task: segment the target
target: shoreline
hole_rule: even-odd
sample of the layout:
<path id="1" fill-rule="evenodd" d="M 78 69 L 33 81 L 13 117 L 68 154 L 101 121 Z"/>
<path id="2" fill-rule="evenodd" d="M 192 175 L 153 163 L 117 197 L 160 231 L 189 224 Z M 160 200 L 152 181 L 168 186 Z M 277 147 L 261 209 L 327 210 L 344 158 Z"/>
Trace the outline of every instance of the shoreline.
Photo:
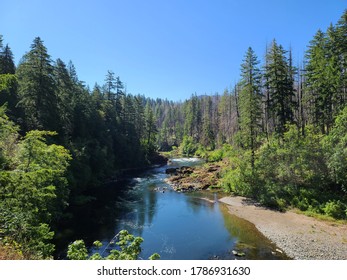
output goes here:
<path id="1" fill-rule="evenodd" d="M 323 221 L 300 214 L 294 213 L 293 211 L 281 212 L 275 211 L 261 206 L 249 199 L 237 196 L 228 196 L 218 200 L 227 205 L 230 214 L 235 215 L 248 221 L 254 224 L 259 231 L 272 241 L 291 258 L 302 260 L 347 260 L 347 225 L 342 225 L 327 221 Z"/>

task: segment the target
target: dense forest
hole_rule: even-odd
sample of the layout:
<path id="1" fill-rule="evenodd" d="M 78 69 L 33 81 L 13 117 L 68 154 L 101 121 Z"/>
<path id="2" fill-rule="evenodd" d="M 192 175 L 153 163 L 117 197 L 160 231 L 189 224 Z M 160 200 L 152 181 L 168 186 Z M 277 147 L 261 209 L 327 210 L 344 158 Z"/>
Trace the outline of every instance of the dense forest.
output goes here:
<path id="1" fill-rule="evenodd" d="M 324 32 L 319 29 L 309 44 L 303 62 L 295 65 L 291 50 L 287 50 L 274 39 L 266 48 L 264 61 L 260 62 L 251 47 L 246 51 L 241 68 L 240 80 L 234 87 L 225 89 L 222 94 L 206 95 L 193 94 L 187 101 L 175 102 L 164 99 L 153 99 L 127 93 L 120 77 L 111 71 L 107 71 L 103 85 L 95 84 L 92 90 L 79 79 L 76 70 L 71 61 L 66 64 L 60 59 L 52 60 L 41 38 L 35 38 L 29 50 L 16 67 L 10 47 L 0 34 L 0 251 L 26 258 L 50 258 L 55 250 L 52 240 L 57 223 L 63 216 L 68 205 L 88 203 L 90 197 L 85 195 L 87 190 L 101 185 L 106 180 L 120 176 L 122 170 L 146 166 L 157 161 L 157 151 L 170 151 L 190 156 L 195 155 L 205 158 L 209 161 L 223 161 L 224 167 L 218 187 L 228 192 L 254 198 L 266 205 L 283 210 L 289 207 L 296 207 L 303 211 L 330 216 L 339 219 L 347 219 L 347 10 L 340 20 Z"/>
<path id="2" fill-rule="evenodd" d="M 106 73 L 104 86 L 97 85 L 91 90 L 79 80 L 74 66 L 70 61 L 67 65 L 60 59 L 52 60 L 43 42 L 39 37 L 35 38 L 29 50 L 16 68 L 10 47 L 0 38 L 0 159 L 1 168 L 0 175 L 0 236 L 3 243 L 12 245 L 27 257 L 44 258 L 51 256 L 53 249 L 51 242 L 53 235 L 52 229 L 61 217 L 67 205 L 87 203 L 90 197 L 84 195 L 87 189 L 101 185 L 106 179 L 115 178 L 125 169 L 142 167 L 156 161 L 156 137 L 157 131 L 153 112 L 148 100 L 142 96 L 132 96 L 127 93 L 121 80 L 111 70 Z"/>

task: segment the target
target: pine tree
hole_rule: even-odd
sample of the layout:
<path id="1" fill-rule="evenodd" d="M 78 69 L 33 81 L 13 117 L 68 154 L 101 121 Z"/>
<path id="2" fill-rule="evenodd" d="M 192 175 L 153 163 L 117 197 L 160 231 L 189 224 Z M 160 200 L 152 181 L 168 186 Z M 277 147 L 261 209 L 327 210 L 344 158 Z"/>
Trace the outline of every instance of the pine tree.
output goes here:
<path id="1" fill-rule="evenodd" d="M 71 78 L 69 74 L 68 70 L 65 64 L 61 59 L 57 59 L 54 69 L 54 75 L 56 90 L 57 99 L 57 103 L 59 115 L 60 124 L 59 129 L 59 134 L 61 134 L 68 138 L 72 136 L 73 128 L 73 110 L 74 110 L 72 101 L 75 93 L 74 88 L 74 83 Z"/>
<path id="2" fill-rule="evenodd" d="M 185 106 L 184 114 L 185 112 L 184 130 L 184 134 L 189 136 L 193 138 L 193 139 L 197 144 L 200 140 L 201 128 L 202 121 L 201 114 L 201 102 L 195 93 L 187 102 L 185 102 L 184 108 Z"/>
<path id="3" fill-rule="evenodd" d="M 232 118 L 232 108 L 231 93 L 230 95 L 228 89 L 225 89 L 218 105 L 218 108 L 220 116 L 218 139 L 218 142 L 220 145 L 224 143 L 230 143 L 231 138 Z"/>
<path id="4" fill-rule="evenodd" d="M 58 130 L 59 122 L 56 121 L 59 120 L 57 109 L 57 101 L 56 90 L 53 72 L 54 70 L 51 59 L 43 42 L 38 36 L 34 40 L 30 50 L 23 58 L 17 70 L 19 86 L 19 95 L 20 99 L 19 106 L 24 109 L 25 117 L 24 123 L 27 130 L 36 129 L 42 129 L 54 131 Z"/>
<path id="5" fill-rule="evenodd" d="M 254 169 L 255 155 L 255 151 L 258 145 L 257 141 L 257 137 L 261 129 L 261 89 L 260 91 L 261 74 L 258 66 L 259 62 L 252 48 L 249 48 L 241 66 L 241 84 L 242 88 L 239 97 L 240 101 L 239 105 L 240 111 L 240 132 L 243 146 L 251 150 L 251 163 L 252 169 Z"/>
<path id="6" fill-rule="evenodd" d="M 155 145 L 156 141 L 157 129 L 153 111 L 151 107 L 150 102 L 147 102 L 144 115 L 145 115 L 145 137 L 144 142 L 145 140 L 146 151 L 147 157 L 151 155 L 156 149 Z"/>
<path id="7" fill-rule="evenodd" d="M 202 125 L 202 137 L 201 141 L 204 146 L 210 148 L 208 149 L 214 150 L 215 146 L 215 135 L 213 129 L 213 123 L 212 123 L 214 119 L 212 115 L 213 115 L 212 100 L 211 96 L 209 96 L 205 102 L 205 108 L 203 116 Z"/>
<path id="8" fill-rule="evenodd" d="M 309 121 L 319 127 L 320 127 L 322 133 L 328 133 L 333 123 L 333 105 L 337 90 L 336 77 L 337 72 L 336 65 L 336 58 L 329 53 L 329 38 L 320 29 L 311 41 L 306 55 L 307 62 L 306 63 L 306 83 L 307 89 L 306 100 L 306 106 L 310 116 Z"/>
<path id="9" fill-rule="evenodd" d="M 109 70 L 108 70 L 106 75 L 105 82 L 105 95 L 107 100 L 115 100 L 116 98 L 115 92 L 114 91 L 116 88 L 116 80 L 114 76 L 114 72 Z"/>
<path id="10" fill-rule="evenodd" d="M 340 64 L 340 90 L 342 94 L 344 103 L 347 102 L 347 8 L 339 20 L 336 26 L 337 40 L 336 42 L 338 50 L 338 55 Z"/>
<path id="11" fill-rule="evenodd" d="M 289 59 L 286 56 L 286 52 L 280 44 L 279 46 L 274 39 L 272 44 L 266 55 L 266 61 L 264 79 L 265 77 L 265 86 L 267 93 L 267 104 L 266 109 L 268 118 L 273 121 L 274 129 L 282 138 L 286 129 L 286 125 L 294 122 L 294 89 L 293 78 L 294 70 Z"/>
<path id="12" fill-rule="evenodd" d="M 21 116 L 21 109 L 17 108 L 18 98 L 18 83 L 17 79 L 15 75 L 15 65 L 13 59 L 13 55 L 11 50 L 7 44 L 3 49 L 2 37 L 0 34 L 0 96 L 0 106 L 6 104 L 7 114 L 10 118 L 12 120 L 20 121 Z"/>
<path id="13" fill-rule="evenodd" d="M 15 65 L 14 63 L 13 54 L 8 44 L 2 50 L 1 43 L 0 46 L 0 74 L 15 74 Z"/>

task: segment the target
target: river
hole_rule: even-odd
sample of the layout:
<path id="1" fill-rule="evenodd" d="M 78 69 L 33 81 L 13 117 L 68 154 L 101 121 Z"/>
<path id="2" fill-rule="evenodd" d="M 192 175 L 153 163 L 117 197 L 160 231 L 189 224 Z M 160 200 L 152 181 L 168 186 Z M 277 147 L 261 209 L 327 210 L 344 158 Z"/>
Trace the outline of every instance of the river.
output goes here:
<path id="1" fill-rule="evenodd" d="M 120 230 L 125 229 L 136 236 L 144 237 L 140 258 L 146 259 L 154 252 L 159 253 L 162 259 L 168 260 L 209 259 L 287 259 L 287 256 L 276 250 L 276 246 L 266 238 L 250 223 L 229 213 L 226 206 L 218 201 L 218 194 L 207 192 L 179 193 L 172 190 L 164 180 L 167 176 L 164 172 L 168 166 L 162 166 L 145 171 L 124 182 L 106 187 L 101 190 L 98 198 L 90 208 L 77 211 L 76 221 L 66 229 L 58 235 L 58 239 L 63 236 L 65 241 L 67 237 L 78 239 L 84 239 L 88 245 L 94 240 L 99 240 L 105 245 L 98 252 L 108 251 L 114 247 L 110 242 Z M 192 158 L 184 158 L 182 159 L 173 159 L 170 167 L 191 166 L 201 164 L 201 160 Z M 245 257 L 235 257 L 233 251 L 245 253 Z M 91 247 L 90 252 L 95 252 Z"/>

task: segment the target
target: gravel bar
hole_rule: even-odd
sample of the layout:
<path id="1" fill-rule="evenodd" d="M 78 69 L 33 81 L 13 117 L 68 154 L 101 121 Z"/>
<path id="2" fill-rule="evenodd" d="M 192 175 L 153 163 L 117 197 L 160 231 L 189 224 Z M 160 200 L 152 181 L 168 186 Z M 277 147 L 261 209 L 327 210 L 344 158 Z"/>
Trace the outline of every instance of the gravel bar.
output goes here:
<path id="1" fill-rule="evenodd" d="M 230 213 L 249 221 L 255 225 L 259 231 L 271 240 L 289 256 L 294 259 L 305 260 L 347 260 L 347 224 L 339 224 L 332 222 L 320 220 L 290 211 L 284 212 L 280 212 L 268 209 L 260 206 L 251 200 L 243 197 L 233 196 L 220 198 L 220 202 L 225 203 L 228 207 Z"/>

